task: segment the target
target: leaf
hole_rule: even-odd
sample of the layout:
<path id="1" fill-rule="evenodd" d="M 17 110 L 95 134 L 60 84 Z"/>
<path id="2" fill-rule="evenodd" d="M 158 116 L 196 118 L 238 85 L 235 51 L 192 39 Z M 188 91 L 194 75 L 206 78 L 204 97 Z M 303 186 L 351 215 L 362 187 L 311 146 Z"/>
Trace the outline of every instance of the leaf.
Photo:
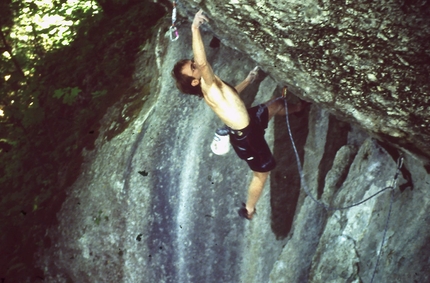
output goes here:
<path id="1" fill-rule="evenodd" d="M 77 87 L 75 87 L 71 89 L 71 95 L 75 97 L 79 94 L 82 90 Z"/>
<path id="2" fill-rule="evenodd" d="M 78 95 L 82 90 L 77 87 L 73 87 L 75 88 L 69 88 L 69 93 L 65 93 L 67 94 L 63 97 L 63 103 L 68 104 L 66 105 L 71 105 L 75 102 Z"/>
<path id="3" fill-rule="evenodd" d="M 67 104 L 68 105 L 72 105 L 75 101 L 76 96 L 75 98 L 71 93 L 67 93 L 63 98 L 63 103 Z"/>
<path id="4" fill-rule="evenodd" d="M 64 95 L 65 91 L 65 89 L 58 89 L 54 91 L 54 93 L 53 97 L 56 98 L 60 98 Z"/>
<path id="5" fill-rule="evenodd" d="M 74 88 L 68 87 L 66 88 L 58 89 L 54 91 L 54 93 L 53 97 L 58 99 L 63 98 L 62 101 L 64 104 L 71 105 L 75 102 L 78 95 L 78 94 L 83 91 L 77 87 L 72 87 Z"/>

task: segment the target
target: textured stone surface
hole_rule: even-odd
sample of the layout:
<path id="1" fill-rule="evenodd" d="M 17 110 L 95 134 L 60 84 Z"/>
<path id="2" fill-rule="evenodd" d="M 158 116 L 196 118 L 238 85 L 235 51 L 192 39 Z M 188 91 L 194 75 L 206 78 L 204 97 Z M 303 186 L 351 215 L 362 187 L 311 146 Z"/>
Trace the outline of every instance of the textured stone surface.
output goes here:
<path id="1" fill-rule="evenodd" d="M 327 212 L 301 190 L 294 150 L 291 146 L 285 118 L 280 117 L 271 122 L 266 135 L 279 165 L 272 173 L 257 208 L 258 213 L 251 223 L 237 217 L 237 209 L 244 200 L 251 173 L 244 162 L 238 159 L 232 151 L 225 156 L 213 156 L 209 147 L 215 129 L 221 125 L 220 121 L 201 100 L 177 93 L 169 72 L 178 59 L 191 56 L 189 25 L 183 24 L 178 42 L 170 43 L 164 25 L 142 51 L 136 73 L 137 88 L 149 89 L 150 94 L 136 119 L 118 135 L 107 138 L 107 133 L 121 127 L 117 120 L 124 116 L 126 105 L 115 105 L 105 118 L 94 150 L 85 153 L 85 169 L 74 185 L 68 189 L 68 197 L 57 216 L 60 225 L 47 230 L 52 246 L 40 249 L 39 265 L 45 272 L 45 282 L 248 282 L 370 282 L 379 252 L 390 203 L 390 189 L 359 206 L 347 210 Z M 220 77 L 233 84 L 240 82 L 257 63 L 264 67 L 261 80 L 250 86 L 243 95 L 247 105 L 260 103 L 279 93 L 286 80 L 298 94 L 316 103 L 301 113 L 290 116 L 291 130 L 303 168 L 306 185 L 313 197 L 335 206 L 343 206 L 360 201 L 392 183 L 398 154 L 404 154 L 404 168 L 398 177 L 399 188 L 395 189 L 391 217 L 374 282 L 428 282 L 430 219 L 428 215 L 430 203 L 430 178 L 421 159 L 383 144 L 371 137 L 384 122 L 383 116 L 374 121 L 377 112 L 360 112 L 363 118 L 374 122 L 372 127 L 356 119 L 369 133 L 356 125 L 341 121 L 349 115 L 341 109 L 361 108 L 360 102 L 347 100 L 346 90 L 360 87 L 353 82 L 345 87 L 334 104 L 332 89 L 324 86 L 323 75 L 329 72 L 317 59 L 311 75 L 294 61 L 270 60 L 272 49 L 262 50 L 264 43 L 249 35 L 240 35 L 242 31 L 230 22 L 233 18 L 210 21 L 218 35 L 225 35 L 221 41 L 237 48 L 231 49 L 222 44 L 219 48 L 207 48 L 209 60 Z M 287 31 L 298 36 L 301 26 L 324 26 L 340 7 L 329 10 L 326 1 L 317 5 L 310 2 L 256 1 L 246 5 L 237 0 L 221 6 L 218 13 L 229 11 L 245 25 L 254 24 L 256 34 L 263 35 L 262 27 L 253 17 L 263 21 L 276 16 L 283 21 L 296 19 L 298 28 Z M 195 11 L 198 3 L 210 11 L 210 3 L 182 1 L 182 11 Z M 301 43 L 291 36 L 284 47 L 289 50 Z M 214 34 L 206 30 L 203 37 L 207 47 Z M 351 20 L 338 25 L 354 25 L 358 20 L 351 11 Z M 226 36 L 235 32 L 240 40 L 233 41 Z M 309 56 L 318 56 L 307 46 Z M 232 13 L 240 3 L 242 11 Z M 414 87 L 425 89 L 425 85 L 417 83 Z M 320 36 L 324 46 L 326 38 L 325 34 Z M 247 45 L 249 37 L 256 45 Z M 226 28 L 221 34 L 218 25 Z M 296 7 L 294 14 L 288 5 Z M 250 13 L 258 8 L 260 14 Z M 275 69 L 274 63 L 283 65 Z M 337 118 L 332 113 L 342 114 Z M 385 21 L 386 17 L 374 24 Z"/>
<path id="2" fill-rule="evenodd" d="M 314 257 L 309 282 L 371 282 L 380 248 L 391 201 L 389 192 L 383 195 L 370 199 L 363 205 L 356 206 L 345 210 L 338 210 L 331 214 L 320 239 L 318 248 Z M 381 255 L 382 261 L 374 278 L 375 282 L 425 282 L 429 280 L 422 267 L 409 265 L 405 267 L 404 263 L 409 254 L 416 259 L 421 257 L 423 248 L 428 244 L 422 234 L 428 234 L 429 230 L 428 224 L 422 221 L 427 217 L 421 214 L 423 202 L 415 198 L 423 193 L 428 196 L 425 188 L 418 187 L 413 192 L 407 191 L 400 193 L 397 189 L 394 193 L 392 212 L 387 231 L 387 237 Z M 334 206 L 346 206 L 350 203 L 355 203 L 371 196 L 383 188 L 392 185 L 392 177 L 396 167 L 391 157 L 386 152 L 371 140 L 366 140 L 355 157 L 348 174 L 335 196 Z M 405 210 L 413 209 L 416 213 L 410 214 L 403 214 Z M 410 231 L 411 226 L 414 231 L 412 236 L 404 230 Z M 404 221 L 409 221 L 407 226 Z M 419 175 L 423 173 L 415 172 Z"/>
<path id="3" fill-rule="evenodd" d="M 151 94 L 138 118 L 120 134 L 108 141 L 105 137 L 106 132 L 121 126 L 114 120 L 122 113 L 121 106 L 114 107 L 103 122 L 105 130 L 101 131 L 95 151 L 86 153 L 87 164 L 82 175 L 70 190 L 70 195 L 58 216 L 60 226 L 49 231 L 49 235 L 56 244 L 48 250 L 43 251 L 42 264 L 51 282 L 66 282 L 66 277 L 75 282 L 103 282 L 107 279 L 117 282 L 239 282 L 252 270 L 256 278 L 267 278 L 284 242 L 276 239 L 270 228 L 270 190 L 268 181 L 265 194 L 258 207 L 259 217 L 254 223 L 246 223 L 238 217 L 237 210 L 246 198 L 246 189 L 252 173 L 243 161 L 239 160 L 232 149 L 226 156 L 216 156 L 211 153 L 209 146 L 216 128 L 222 126 L 221 122 L 202 100 L 181 94 L 176 89 L 170 75 L 171 68 L 179 58 L 191 56 L 190 35 L 182 33 L 181 42 L 171 44 L 161 31 L 152 44 L 147 46 L 143 54 L 141 70 L 136 76 L 145 75 L 148 68 L 161 77 L 153 80 L 150 87 Z M 224 47 L 207 51 L 215 70 L 233 84 L 240 82 L 254 66 L 253 62 L 240 53 Z M 278 85 L 268 76 L 258 88 L 258 83 L 245 91 L 243 95 L 248 104 L 265 102 L 270 99 Z M 269 142 L 273 144 L 273 124 L 266 134 Z M 154 52 L 162 56 L 148 60 Z M 209 33 L 205 38 L 207 45 L 212 38 Z"/>
<path id="4" fill-rule="evenodd" d="M 289 85 L 299 96 L 317 103 L 343 119 L 357 124 L 376 136 L 402 146 L 416 153 L 430 157 L 430 89 L 428 77 L 430 70 L 430 5 L 428 1 L 367 1 L 361 2 L 333 0 L 315 1 L 268 1 L 264 0 L 205 1 L 182 0 L 180 12 L 191 19 L 200 6 L 210 17 L 209 27 L 226 44 L 234 47 L 247 54 L 280 83 Z"/>

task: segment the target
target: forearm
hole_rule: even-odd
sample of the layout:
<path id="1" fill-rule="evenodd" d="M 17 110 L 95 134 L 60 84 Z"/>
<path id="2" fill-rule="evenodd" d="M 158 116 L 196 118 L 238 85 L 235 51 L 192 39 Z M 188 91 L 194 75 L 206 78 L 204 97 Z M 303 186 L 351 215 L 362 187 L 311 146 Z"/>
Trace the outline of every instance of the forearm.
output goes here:
<path id="1" fill-rule="evenodd" d="M 199 29 L 200 25 L 208 21 L 208 19 L 203 15 L 203 11 L 199 10 L 195 17 L 191 26 L 192 34 L 192 45 L 194 57 L 194 61 L 197 68 L 201 73 L 202 85 L 210 86 L 214 83 L 215 77 L 213 71 L 207 60 L 204 46 L 200 31 Z"/>
<path id="2" fill-rule="evenodd" d="M 251 81 L 247 78 L 244 80 L 236 86 L 235 87 L 236 91 L 240 94 L 250 83 Z"/>
<path id="3" fill-rule="evenodd" d="M 192 31 L 192 47 L 194 56 L 194 60 L 197 65 L 199 66 L 203 66 L 207 64 L 207 60 L 205 52 L 205 50 L 203 42 L 199 28 L 192 25 L 191 29 Z"/>
<path id="4" fill-rule="evenodd" d="M 257 78 L 258 74 L 258 67 L 254 68 L 242 82 L 235 87 L 235 88 L 239 94 L 250 84 Z"/>

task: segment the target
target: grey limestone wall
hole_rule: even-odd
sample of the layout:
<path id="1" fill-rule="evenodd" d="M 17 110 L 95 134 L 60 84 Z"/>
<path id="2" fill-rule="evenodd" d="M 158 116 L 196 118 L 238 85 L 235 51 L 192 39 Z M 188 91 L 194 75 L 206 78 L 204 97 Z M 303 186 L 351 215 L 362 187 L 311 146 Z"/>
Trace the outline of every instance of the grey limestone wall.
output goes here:
<path id="1" fill-rule="evenodd" d="M 238 159 L 232 150 L 225 156 L 213 156 L 209 147 L 215 129 L 223 124 L 200 99 L 180 94 L 176 89 L 169 73 L 176 60 L 191 56 L 189 28 L 181 28 L 179 41 L 170 43 L 164 26 L 142 51 L 136 75 L 136 84 L 145 82 L 150 94 L 136 119 L 123 131 L 110 139 L 104 134 L 121 126 L 116 119 L 127 105 L 115 105 L 105 117 L 95 149 L 84 153 L 85 161 L 83 172 L 73 186 L 68 189 L 68 197 L 57 216 L 60 224 L 46 231 L 53 245 L 39 252 L 39 264 L 46 274 L 45 282 L 196 282 L 256 282 L 370 282 L 379 253 L 390 205 L 390 189 L 359 206 L 340 211 L 327 211 L 310 199 L 302 189 L 305 183 L 315 198 L 338 207 L 360 201 L 392 183 L 398 155 L 403 154 L 405 161 L 394 192 L 391 215 L 374 282 L 428 282 L 430 219 L 428 215 L 430 196 L 430 177 L 421 158 L 376 140 L 355 124 L 350 124 L 335 117 L 333 109 L 327 109 L 331 97 L 321 78 L 329 72 L 323 65 L 314 65 L 315 74 L 304 72 L 297 62 L 277 60 L 278 69 L 269 63 L 270 49 L 264 52 L 258 47 L 243 47 L 246 41 L 234 42 L 226 36 L 227 45 L 238 46 L 236 50 L 222 44 L 217 48 L 207 48 L 208 57 L 216 73 L 231 84 L 239 83 L 255 65 L 262 65 L 261 78 L 244 92 L 243 97 L 247 105 L 261 103 L 278 94 L 286 81 L 293 85 L 301 96 L 317 102 L 301 113 L 290 115 L 291 131 L 303 169 L 304 183 L 300 179 L 295 154 L 290 142 L 285 117 L 277 117 L 270 123 L 266 136 L 279 166 L 272 172 L 257 207 L 258 213 L 251 223 L 237 217 L 237 209 L 244 200 L 251 173 L 244 162 Z M 302 25 L 323 25 L 327 16 L 328 2 L 301 4 L 289 1 L 302 9 L 295 12 L 296 17 L 311 17 Z M 261 9 L 274 17 L 268 9 L 285 2 L 258 1 L 252 6 L 230 0 L 230 11 L 240 4 L 242 9 L 254 9 L 264 2 L 267 8 Z M 338 93 L 361 89 L 364 85 L 354 84 L 354 88 L 340 88 Z M 207 47 L 214 34 L 204 30 L 204 40 Z M 351 107 L 346 96 L 334 103 Z M 325 39 L 313 41 L 315 46 L 325 46 Z M 213 16 L 211 3 L 201 2 Z M 287 49 L 297 44 L 284 39 Z M 229 25 L 218 20 L 214 26 Z M 234 27 L 229 27 L 229 33 L 237 31 Z M 372 20 L 362 20 L 372 26 Z M 190 11 L 198 6 L 189 5 Z M 416 85 L 423 90 L 428 86 Z"/>

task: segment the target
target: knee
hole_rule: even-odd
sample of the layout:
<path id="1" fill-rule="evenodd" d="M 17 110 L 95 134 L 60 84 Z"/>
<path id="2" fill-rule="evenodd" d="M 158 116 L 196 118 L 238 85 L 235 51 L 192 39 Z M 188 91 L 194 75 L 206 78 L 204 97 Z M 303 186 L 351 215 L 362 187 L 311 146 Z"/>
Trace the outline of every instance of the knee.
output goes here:
<path id="1" fill-rule="evenodd" d="M 263 182 L 265 181 L 270 173 L 270 171 L 268 172 L 259 172 L 253 171 L 253 174 L 254 178 L 255 178 Z"/>
<path id="2" fill-rule="evenodd" d="M 272 104 L 268 105 L 269 115 L 269 119 L 276 115 L 285 115 L 285 106 L 283 100 L 276 100 L 278 101 L 274 101 Z"/>

